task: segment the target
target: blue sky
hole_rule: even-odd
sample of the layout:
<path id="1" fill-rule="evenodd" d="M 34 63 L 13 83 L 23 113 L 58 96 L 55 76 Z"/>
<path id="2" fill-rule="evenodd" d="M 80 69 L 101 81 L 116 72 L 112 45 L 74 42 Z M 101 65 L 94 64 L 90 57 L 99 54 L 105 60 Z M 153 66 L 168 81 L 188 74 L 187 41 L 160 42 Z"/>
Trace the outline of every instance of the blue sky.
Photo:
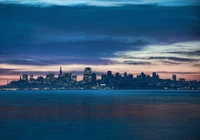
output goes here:
<path id="1" fill-rule="evenodd" d="M 109 1 L 105 0 L 94 1 L 90 0 L 81 1 L 41 0 L 0 0 L 0 67 L 1 71 L 0 75 L 2 78 L 6 76 L 18 76 L 24 73 L 33 73 L 36 75 L 42 75 L 47 72 L 58 72 L 60 64 L 65 71 L 76 71 L 79 75 L 85 66 L 91 66 L 95 72 L 101 73 L 110 70 L 122 72 L 126 71 L 135 75 L 142 71 L 149 73 L 156 71 L 160 73 L 163 78 L 170 77 L 174 73 L 180 77 L 184 77 L 188 79 L 196 79 L 200 80 L 200 68 L 199 64 L 200 60 L 200 15 L 199 4 L 197 0 L 176 0 L 176 2 L 169 0 L 157 0 L 147 1 L 137 0 L 133 1 L 127 0 L 124 1 L 116 0 Z"/>

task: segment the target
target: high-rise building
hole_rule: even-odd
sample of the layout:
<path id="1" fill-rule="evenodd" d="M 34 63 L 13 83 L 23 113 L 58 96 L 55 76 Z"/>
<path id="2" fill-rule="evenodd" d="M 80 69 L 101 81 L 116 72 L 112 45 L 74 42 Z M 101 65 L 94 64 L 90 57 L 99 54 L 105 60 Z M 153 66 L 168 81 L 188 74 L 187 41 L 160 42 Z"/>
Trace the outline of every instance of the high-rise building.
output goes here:
<path id="1" fill-rule="evenodd" d="M 90 67 L 86 67 L 84 70 L 84 75 L 83 80 L 86 82 L 92 82 L 92 69 Z"/>
<path id="2" fill-rule="evenodd" d="M 115 75 L 116 78 L 119 78 L 120 76 L 119 72 L 118 71 Z"/>
<path id="3" fill-rule="evenodd" d="M 77 76 L 76 75 L 72 75 L 72 80 L 73 82 L 77 82 Z"/>
<path id="4" fill-rule="evenodd" d="M 26 74 L 25 73 L 22 77 L 22 78 L 24 81 L 28 81 L 28 75 Z"/>
<path id="5" fill-rule="evenodd" d="M 124 72 L 124 78 L 127 78 L 127 74 L 128 73 Z"/>
<path id="6" fill-rule="evenodd" d="M 153 72 L 152 74 L 152 78 L 155 79 L 156 79 L 156 72 Z"/>
<path id="7" fill-rule="evenodd" d="M 109 78 L 112 77 L 112 71 L 107 71 L 107 75 Z"/>
<path id="8" fill-rule="evenodd" d="M 101 80 L 104 81 L 106 80 L 107 76 L 108 75 L 102 74 L 101 76 Z"/>
<path id="9" fill-rule="evenodd" d="M 58 77 L 62 77 L 62 67 L 60 67 L 60 69 Z"/>
<path id="10" fill-rule="evenodd" d="M 34 80 L 33 75 L 30 75 L 30 81 Z"/>
<path id="11" fill-rule="evenodd" d="M 40 75 L 37 79 L 37 81 L 43 81 L 45 79 L 41 76 Z"/>
<path id="12" fill-rule="evenodd" d="M 134 75 L 130 74 L 129 73 L 128 78 L 131 82 L 133 80 L 133 76 Z"/>
<path id="13" fill-rule="evenodd" d="M 146 74 L 145 74 L 142 72 L 140 76 L 141 79 L 146 79 Z"/>
<path id="14" fill-rule="evenodd" d="M 172 81 L 176 81 L 176 75 L 174 73 L 172 76 Z"/>
<path id="15" fill-rule="evenodd" d="M 64 73 L 63 76 L 64 79 L 68 81 L 71 81 L 72 79 L 72 73 Z"/>
<path id="16" fill-rule="evenodd" d="M 159 80 L 160 78 L 158 74 L 156 76 L 156 80 Z"/>
<path id="17" fill-rule="evenodd" d="M 92 82 L 96 82 L 96 78 L 97 80 L 96 75 L 95 73 L 92 73 Z"/>
<path id="18" fill-rule="evenodd" d="M 54 80 L 55 76 L 53 73 L 48 74 L 46 75 L 46 79 L 50 81 L 50 80 Z"/>

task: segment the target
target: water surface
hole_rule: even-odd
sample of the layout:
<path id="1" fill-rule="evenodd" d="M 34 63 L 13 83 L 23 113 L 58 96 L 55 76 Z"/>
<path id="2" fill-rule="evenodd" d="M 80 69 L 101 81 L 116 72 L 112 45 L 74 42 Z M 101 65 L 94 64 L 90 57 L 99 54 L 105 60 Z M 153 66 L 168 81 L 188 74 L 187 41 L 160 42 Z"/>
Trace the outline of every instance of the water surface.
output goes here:
<path id="1" fill-rule="evenodd" d="M 108 140 L 112 139 L 127 140 L 143 140 L 147 139 L 152 140 L 158 139 L 175 140 L 187 140 L 200 139 L 200 91 L 175 91 L 153 90 L 100 90 L 84 90 L 76 91 L 68 90 L 66 91 L 0 91 L 0 139 L 30 140 L 47 139 L 53 140 L 57 139 L 70 140 L 85 140 L 89 139 L 94 140 Z"/>

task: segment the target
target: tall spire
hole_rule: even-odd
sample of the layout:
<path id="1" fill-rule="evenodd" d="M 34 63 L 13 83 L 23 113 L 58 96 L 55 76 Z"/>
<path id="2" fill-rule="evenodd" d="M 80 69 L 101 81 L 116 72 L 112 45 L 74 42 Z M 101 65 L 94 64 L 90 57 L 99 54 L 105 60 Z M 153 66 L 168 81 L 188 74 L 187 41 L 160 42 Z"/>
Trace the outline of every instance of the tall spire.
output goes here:
<path id="1" fill-rule="evenodd" d="M 61 78 L 62 74 L 62 67 L 60 65 L 60 71 L 59 75 Z"/>

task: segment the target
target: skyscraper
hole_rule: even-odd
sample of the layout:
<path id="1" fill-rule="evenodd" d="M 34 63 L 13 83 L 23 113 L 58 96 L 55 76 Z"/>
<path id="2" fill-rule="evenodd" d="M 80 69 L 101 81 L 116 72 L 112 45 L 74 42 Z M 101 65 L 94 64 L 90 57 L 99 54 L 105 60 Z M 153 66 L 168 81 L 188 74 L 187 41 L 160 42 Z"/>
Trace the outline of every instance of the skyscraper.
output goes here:
<path id="1" fill-rule="evenodd" d="M 64 79 L 68 81 L 71 81 L 72 77 L 72 73 L 64 73 L 63 76 Z"/>
<path id="2" fill-rule="evenodd" d="M 155 79 L 156 79 L 156 72 L 153 72 L 152 74 L 152 78 Z"/>
<path id="3" fill-rule="evenodd" d="M 60 69 L 58 77 L 62 77 L 62 67 L 60 67 Z"/>
<path id="4" fill-rule="evenodd" d="M 94 73 L 92 73 L 92 82 L 96 82 L 96 74 Z"/>
<path id="5" fill-rule="evenodd" d="M 107 75 L 108 77 L 112 77 L 112 71 L 107 71 Z"/>
<path id="6" fill-rule="evenodd" d="M 33 75 L 30 75 L 30 81 L 34 80 Z"/>
<path id="7" fill-rule="evenodd" d="M 102 74 L 101 76 L 101 80 L 104 81 L 106 80 L 107 76 L 108 75 Z"/>
<path id="8" fill-rule="evenodd" d="M 77 76 L 76 75 L 72 75 L 72 80 L 73 82 L 77 82 Z"/>
<path id="9" fill-rule="evenodd" d="M 124 78 L 127 78 L 127 74 L 128 73 L 124 72 Z"/>
<path id="10" fill-rule="evenodd" d="M 176 75 L 174 73 L 172 76 L 172 81 L 176 81 Z"/>
<path id="11" fill-rule="evenodd" d="M 24 81 L 28 81 L 28 76 L 29 75 L 25 74 L 22 76 Z"/>
<path id="12" fill-rule="evenodd" d="M 48 74 L 46 75 L 46 79 L 50 81 L 54 80 L 55 76 L 53 73 Z"/>
<path id="13" fill-rule="evenodd" d="M 83 80 L 86 82 L 92 82 L 92 69 L 90 67 L 86 67 L 84 70 L 84 75 Z"/>

